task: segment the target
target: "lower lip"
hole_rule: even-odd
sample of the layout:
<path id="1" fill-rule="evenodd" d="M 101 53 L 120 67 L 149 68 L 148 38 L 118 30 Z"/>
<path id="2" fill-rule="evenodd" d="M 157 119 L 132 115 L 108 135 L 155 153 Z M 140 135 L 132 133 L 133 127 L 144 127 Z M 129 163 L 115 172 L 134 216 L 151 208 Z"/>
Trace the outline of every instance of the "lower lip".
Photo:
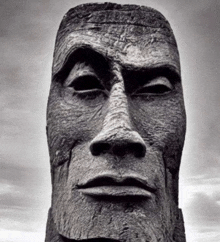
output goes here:
<path id="1" fill-rule="evenodd" d="M 148 191 L 141 188 L 136 187 L 132 186 L 101 186 L 97 187 L 93 187 L 80 189 L 77 190 L 85 195 L 96 196 L 109 196 L 118 197 L 133 196 L 137 196 L 150 198 L 152 197 L 152 193 Z"/>

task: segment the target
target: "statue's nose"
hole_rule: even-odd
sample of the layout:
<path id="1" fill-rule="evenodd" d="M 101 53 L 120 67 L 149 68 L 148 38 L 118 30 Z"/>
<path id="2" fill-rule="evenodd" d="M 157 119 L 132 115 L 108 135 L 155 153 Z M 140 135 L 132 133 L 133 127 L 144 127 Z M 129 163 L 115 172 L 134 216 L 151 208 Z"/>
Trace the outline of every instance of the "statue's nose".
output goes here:
<path id="1" fill-rule="evenodd" d="M 127 97 L 125 93 L 123 83 L 120 82 L 115 84 L 112 88 L 111 93 L 109 99 L 109 103 L 106 116 L 103 123 L 102 129 L 97 135 L 90 143 L 90 150 L 93 156 L 97 156 L 106 153 L 110 153 L 117 156 L 123 156 L 127 154 L 131 154 L 137 157 L 144 157 L 146 152 L 146 146 L 144 141 L 140 135 L 132 127 L 129 113 Z"/>

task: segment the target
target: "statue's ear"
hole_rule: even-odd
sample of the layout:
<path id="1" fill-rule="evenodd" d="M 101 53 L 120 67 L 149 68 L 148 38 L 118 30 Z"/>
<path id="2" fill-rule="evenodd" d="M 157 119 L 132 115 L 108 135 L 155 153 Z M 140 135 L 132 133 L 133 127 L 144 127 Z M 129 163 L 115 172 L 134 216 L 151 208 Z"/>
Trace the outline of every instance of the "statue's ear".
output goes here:
<path id="1" fill-rule="evenodd" d="M 178 209 L 178 213 L 176 217 L 176 221 L 174 231 L 173 237 L 173 241 L 178 242 L 186 242 L 185 233 L 184 224 L 182 210 L 180 209 Z"/>

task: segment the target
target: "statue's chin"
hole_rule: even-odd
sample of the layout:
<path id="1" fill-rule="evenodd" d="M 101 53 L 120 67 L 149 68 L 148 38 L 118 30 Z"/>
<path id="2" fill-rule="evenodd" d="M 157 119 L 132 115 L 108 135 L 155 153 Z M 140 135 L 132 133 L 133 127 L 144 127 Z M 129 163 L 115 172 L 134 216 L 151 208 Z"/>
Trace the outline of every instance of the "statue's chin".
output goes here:
<path id="1" fill-rule="evenodd" d="M 165 237 L 164 231 L 169 231 L 167 221 L 172 220 L 165 215 L 161 209 L 162 206 L 157 207 L 154 199 L 150 199 L 145 197 L 142 199 L 137 197 L 120 199 L 99 199 L 88 196 L 80 195 L 76 191 L 73 197 L 67 201 L 62 200 L 62 202 L 58 200 L 56 204 L 59 205 L 52 208 L 52 212 L 57 231 L 60 234 L 66 238 L 76 240 L 80 240 L 97 241 L 97 238 L 103 238 L 99 241 L 134 241 L 138 242 L 143 240 L 148 242 L 165 241 L 173 241 Z"/>

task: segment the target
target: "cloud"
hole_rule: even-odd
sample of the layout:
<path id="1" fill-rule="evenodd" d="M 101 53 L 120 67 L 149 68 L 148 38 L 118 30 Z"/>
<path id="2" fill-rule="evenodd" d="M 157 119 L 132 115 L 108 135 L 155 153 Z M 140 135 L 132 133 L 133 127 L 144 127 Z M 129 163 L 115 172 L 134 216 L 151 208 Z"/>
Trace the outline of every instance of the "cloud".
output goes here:
<path id="1" fill-rule="evenodd" d="M 35 167 L 23 167 L 19 165 L 14 164 L 11 162 L 7 163 L 2 161 L 1 164 L 0 175 L 1 191 L 1 195 L 0 205 L 7 207 L 16 207 L 41 206 L 38 203 L 38 198 L 41 193 L 45 193 L 48 189 L 44 189 L 42 192 L 42 188 L 49 182 L 44 177 L 44 176 L 48 169 L 44 169 Z"/>
<path id="2" fill-rule="evenodd" d="M 34 167 L 22 167 L 18 165 L 10 163 L 1 162 L 0 177 L 0 211 L 1 217 L 0 224 L 0 228 L 6 231 L 10 231 L 14 233 L 13 231 L 24 231 L 35 232 L 39 231 L 42 233 L 45 229 L 46 223 L 47 211 L 50 205 L 49 202 L 49 197 L 50 193 L 48 181 L 44 178 L 45 176 L 45 171 L 42 169 Z M 2 234 L 1 232 L 0 238 L 1 239 Z M 40 222 L 44 220 L 44 223 Z"/>
<path id="3" fill-rule="evenodd" d="M 40 232 L 28 232 L 24 231 L 10 230 L 0 229 L 0 241 L 9 242 L 40 242 L 44 241 L 45 237 L 45 231 L 44 233 Z"/>
<path id="4" fill-rule="evenodd" d="M 220 208 L 219 197 L 219 192 L 213 194 L 209 196 L 203 192 L 194 193 L 194 195 L 188 203 L 188 205 L 183 209 L 184 213 L 186 231 L 187 237 L 187 241 L 194 242 L 205 242 L 207 241 L 218 242 L 220 237 L 219 225 L 220 223 Z"/>
<path id="5" fill-rule="evenodd" d="M 220 206 L 217 201 L 215 196 L 209 196 L 204 193 L 195 193 L 194 196 L 192 203 L 191 201 L 191 206 L 189 206 L 190 221 L 195 222 L 198 224 L 198 227 L 204 227 L 206 228 L 214 226 L 220 224 Z"/>

